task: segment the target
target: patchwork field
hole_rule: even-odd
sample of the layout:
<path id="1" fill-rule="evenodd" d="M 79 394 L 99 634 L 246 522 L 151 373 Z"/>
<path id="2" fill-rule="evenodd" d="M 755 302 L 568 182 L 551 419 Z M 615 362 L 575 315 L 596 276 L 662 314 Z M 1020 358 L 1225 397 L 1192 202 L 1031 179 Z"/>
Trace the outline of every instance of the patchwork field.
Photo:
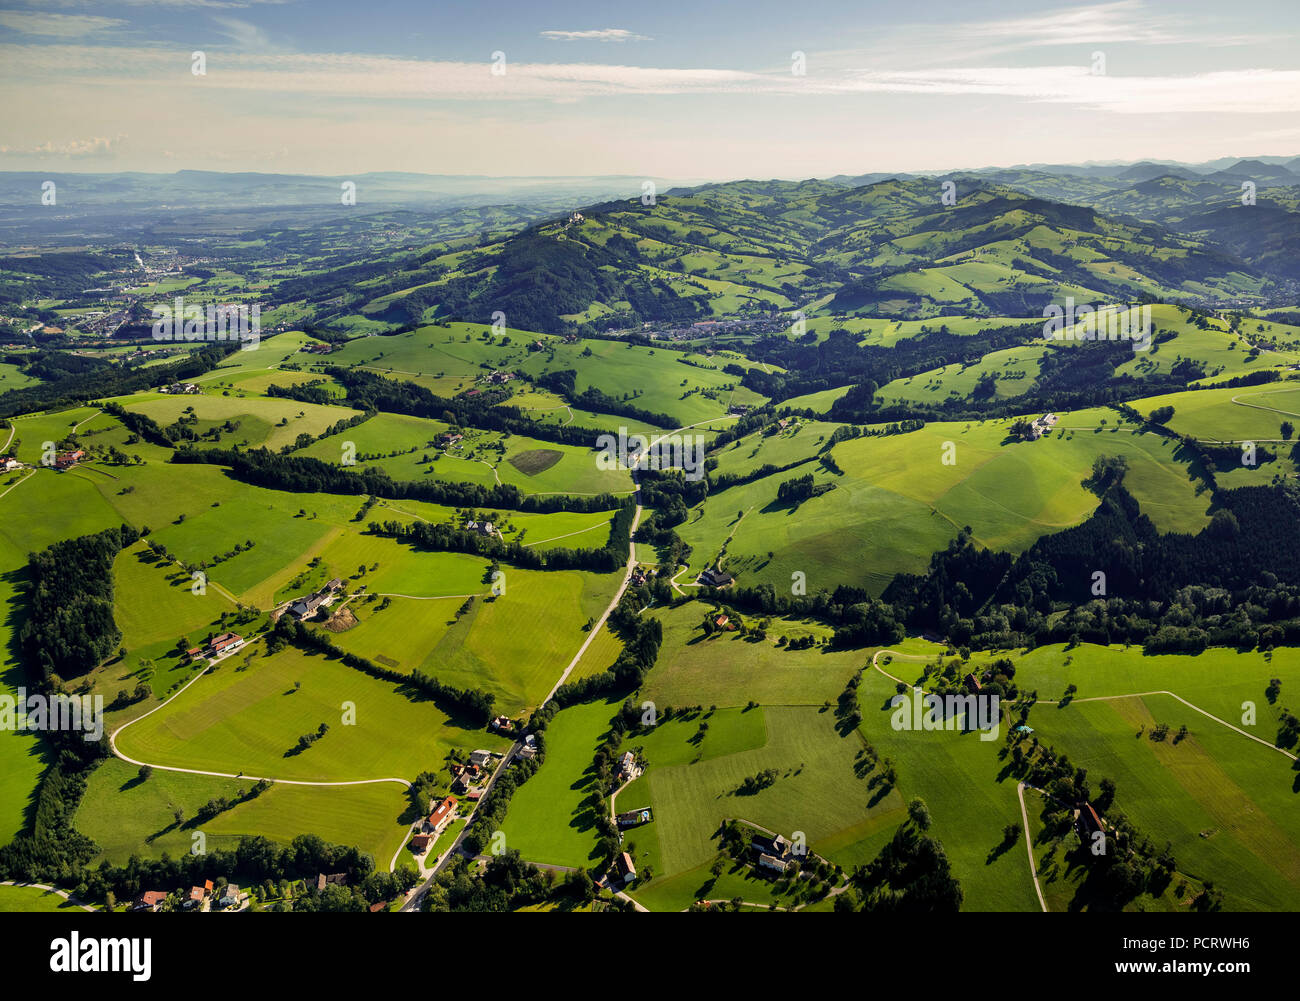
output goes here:
<path id="1" fill-rule="evenodd" d="M 1125 483 L 1160 530 L 1194 532 L 1208 523 L 1208 502 L 1171 439 L 1117 427 L 1112 416 L 1109 426 L 1066 431 L 1073 415 L 1065 414 L 1059 429 L 1035 442 L 1008 442 L 1009 419 L 976 423 L 935 423 L 908 434 L 840 441 L 830 453 L 843 475 L 812 464 L 718 492 L 693 510 L 676 532 L 693 547 L 691 569 L 702 570 L 722 553 L 727 569 L 747 584 L 765 583 L 788 589 L 793 572 L 804 572 L 809 592 L 849 582 L 880 592 L 897 572 L 921 572 L 933 552 L 946 546 L 963 526 L 971 525 L 977 542 L 994 549 L 1021 551 L 1041 535 L 1080 523 L 1096 508 L 1097 497 L 1082 485 L 1098 456 L 1123 455 L 1130 465 Z M 780 482 L 812 472 L 815 482 L 835 488 L 796 507 L 775 500 Z"/>

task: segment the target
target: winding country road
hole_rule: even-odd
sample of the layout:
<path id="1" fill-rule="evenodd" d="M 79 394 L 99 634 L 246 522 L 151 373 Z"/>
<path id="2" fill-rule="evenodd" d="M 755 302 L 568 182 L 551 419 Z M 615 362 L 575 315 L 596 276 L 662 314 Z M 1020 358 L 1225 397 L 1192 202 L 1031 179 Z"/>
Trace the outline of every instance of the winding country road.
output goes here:
<path id="1" fill-rule="evenodd" d="M 128 728 L 170 704 L 206 674 L 205 670 L 200 672 L 170 697 L 149 711 L 122 724 L 109 734 L 109 747 L 114 756 L 127 763 L 165 771 L 278 784 L 325 787 L 338 787 L 395 782 L 408 790 L 412 784 L 404 778 L 390 777 L 343 781 L 309 781 L 163 765 L 139 760 L 128 756 L 117 747 L 117 738 Z M 634 485 L 633 495 L 636 499 L 636 506 L 629 532 L 629 555 L 622 582 L 606 608 L 543 702 L 549 701 L 568 678 L 623 597 L 637 563 L 634 538 L 643 510 L 640 500 L 640 485 L 634 468 L 631 473 Z M 429 871 L 429 876 L 408 898 L 401 911 L 415 911 L 420 901 L 438 872 L 458 849 L 471 826 L 478 809 L 476 804 L 456 840 Z M 506 753 L 490 778 L 479 802 L 486 800 L 499 777 L 523 745 L 517 741 Z M 652 448 L 665 438 L 693 428 L 735 418 L 730 415 L 698 422 L 665 433 L 650 441 Z M 390 871 L 394 870 L 405 843 L 405 838 L 390 864 Z"/>
<path id="2" fill-rule="evenodd" d="M 542 703 L 549 702 L 568 678 L 623 597 L 637 563 L 634 538 L 643 510 L 640 497 L 641 489 L 635 468 L 631 472 L 634 485 L 632 495 L 637 502 L 629 532 L 629 553 L 622 582 L 605 609 Z M 479 807 L 476 805 L 454 843 L 436 862 L 428 879 L 410 894 L 400 910 L 404 912 L 416 912 L 433 879 L 455 853 L 471 828 Z M 487 800 L 492 787 L 523 745 L 517 741 L 506 753 L 497 769 L 493 773 L 480 799 L 479 804 Z M 683 431 L 724 420 L 735 420 L 733 415 L 710 419 L 663 433 L 650 442 L 645 453 L 665 438 Z"/>

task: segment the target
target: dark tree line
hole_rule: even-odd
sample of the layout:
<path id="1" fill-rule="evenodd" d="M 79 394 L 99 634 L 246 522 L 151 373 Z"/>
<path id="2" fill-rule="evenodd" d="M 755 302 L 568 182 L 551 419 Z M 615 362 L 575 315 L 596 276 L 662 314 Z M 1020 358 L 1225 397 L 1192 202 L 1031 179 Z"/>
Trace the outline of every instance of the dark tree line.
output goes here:
<path id="1" fill-rule="evenodd" d="M 84 674 L 115 653 L 122 636 L 113 617 L 113 564 L 119 552 L 139 539 L 139 534 L 127 525 L 90 535 L 59 542 L 29 557 L 29 615 L 19 635 L 28 664 L 38 669 L 40 681 L 48 682 L 53 674 L 66 679 Z"/>
<path id="2" fill-rule="evenodd" d="M 435 703 L 450 716 L 478 727 L 485 726 L 491 718 L 495 698 L 493 694 L 474 689 L 463 689 L 441 683 L 437 678 L 426 675 L 417 669 L 408 675 L 385 667 L 338 647 L 323 631 L 310 627 L 284 614 L 276 624 L 272 636 L 306 649 L 322 653 L 373 677 L 407 686 Z"/>
<path id="3" fill-rule="evenodd" d="M 539 513 L 562 511 L 590 513 L 619 508 L 623 499 L 611 494 L 588 496 L 550 495 L 544 496 L 528 495 L 514 485 L 483 486 L 478 484 L 437 481 L 426 482 L 394 481 L 383 470 L 375 468 L 353 469 L 306 456 L 280 455 L 263 448 L 249 451 L 237 449 L 199 449 L 183 447 L 172 454 L 173 463 L 203 463 L 229 467 L 232 476 L 240 481 L 287 492 L 356 495 L 368 494 L 385 498 L 418 500 L 451 507 L 494 508 Z"/>
<path id="4" fill-rule="evenodd" d="M 370 522 L 367 528 L 368 533 L 407 542 L 426 550 L 464 553 L 506 562 L 525 569 L 548 570 L 583 570 L 599 573 L 613 572 L 625 566 L 629 555 L 629 534 L 635 511 L 634 505 L 625 501 L 617 510 L 611 522 L 609 538 L 605 546 L 599 549 L 578 549 L 558 548 L 541 551 L 516 542 L 507 542 L 498 537 L 489 537 L 451 525 L 422 522 L 405 523 L 390 521 L 382 523 Z"/>

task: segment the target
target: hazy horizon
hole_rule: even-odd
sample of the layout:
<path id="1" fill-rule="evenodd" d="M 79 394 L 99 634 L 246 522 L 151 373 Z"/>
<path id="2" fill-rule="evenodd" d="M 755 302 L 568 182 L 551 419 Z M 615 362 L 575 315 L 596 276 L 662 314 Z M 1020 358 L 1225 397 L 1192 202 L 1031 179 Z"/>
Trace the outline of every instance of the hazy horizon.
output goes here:
<path id="1" fill-rule="evenodd" d="M 798 179 L 890 171 L 918 173 L 1038 164 L 1158 161 L 1201 162 L 1233 150 L 1300 146 L 1300 9 L 1274 0 L 1246 0 L 1228 12 L 1208 0 L 938 2 L 921 17 L 895 5 L 809 0 L 796 11 L 775 0 L 755 0 L 743 12 L 672 3 L 649 10 L 641 5 L 564 0 L 544 8 L 503 0 L 488 23 L 468 4 L 429 9 L 406 0 L 374 0 L 361 14 L 350 4 L 296 0 L 14 0 L 0 15 L 0 92 L 5 108 L 0 170 L 165 173 L 186 169 L 335 176 L 383 172 L 506 177 L 669 177 L 697 183 L 744 178 Z"/>

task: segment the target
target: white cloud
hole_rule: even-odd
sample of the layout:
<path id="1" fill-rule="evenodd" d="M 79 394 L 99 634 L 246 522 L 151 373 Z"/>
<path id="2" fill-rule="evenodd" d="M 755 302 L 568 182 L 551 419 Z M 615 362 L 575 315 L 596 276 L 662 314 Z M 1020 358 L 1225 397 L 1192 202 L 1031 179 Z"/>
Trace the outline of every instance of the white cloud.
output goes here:
<path id="1" fill-rule="evenodd" d="M 43 37 L 78 38 L 122 27 L 128 22 L 119 19 L 89 15 L 68 15 L 16 10 L 0 10 L 0 27 L 24 34 Z"/>
<path id="2" fill-rule="evenodd" d="M 218 26 L 218 30 L 229 38 L 240 49 L 251 52 L 264 51 L 272 48 L 269 38 L 263 30 L 249 22 L 234 17 L 213 15 L 212 19 Z"/>
<path id="3" fill-rule="evenodd" d="M 1267 36 L 1230 35 L 1197 23 L 1197 18 L 1182 10 L 1174 14 L 1156 14 L 1140 0 L 1118 0 L 1116 2 L 1084 7 L 1063 8 L 1040 15 L 1008 20 L 969 23 L 961 26 L 964 34 L 989 39 L 1000 39 L 1020 47 L 1113 43 L 1139 43 L 1152 45 L 1190 43 L 1222 45 L 1245 44 Z"/>
<path id="4" fill-rule="evenodd" d="M 94 137 L 83 139 L 75 139 L 60 143 L 49 141 L 27 146 L 14 146 L 0 145 L 0 155 L 44 157 L 53 156 L 77 159 L 96 157 L 106 157 L 114 154 L 125 136 L 120 134 L 113 137 Z"/>
<path id="5" fill-rule="evenodd" d="M 237 21 L 229 33 L 242 39 L 239 50 L 209 56 L 205 93 L 220 91 L 347 98 L 362 100 L 495 101 L 571 101 L 606 97 L 729 94 L 818 98 L 874 94 L 902 94 L 956 97 L 971 95 L 1060 104 L 1124 114 L 1300 112 L 1300 71 L 1264 68 L 1169 75 L 1092 75 L 1086 66 L 1069 65 L 1024 67 L 992 66 L 921 68 L 910 70 L 847 70 L 796 77 L 787 72 L 760 73 L 733 69 L 644 67 L 590 63 L 511 63 L 505 76 L 493 76 L 485 62 L 448 62 L 353 54 L 272 53 L 255 50 L 266 38 L 254 27 Z M 106 99 L 114 88 L 138 85 L 177 86 L 191 83 L 188 51 L 84 45 L 0 45 L 0 86 L 19 91 L 34 84 L 58 83 L 83 87 Z"/>
<path id="6" fill-rule="evenodd" d="M 548 30 L 540 32 L 540 36 L 551 40 L 568 41 L 593 41 L 606 42 L 651 41 L 650 37 L 634 33 L 625 29 L 605 28 L 607 29 L 572 31 Z"/>

